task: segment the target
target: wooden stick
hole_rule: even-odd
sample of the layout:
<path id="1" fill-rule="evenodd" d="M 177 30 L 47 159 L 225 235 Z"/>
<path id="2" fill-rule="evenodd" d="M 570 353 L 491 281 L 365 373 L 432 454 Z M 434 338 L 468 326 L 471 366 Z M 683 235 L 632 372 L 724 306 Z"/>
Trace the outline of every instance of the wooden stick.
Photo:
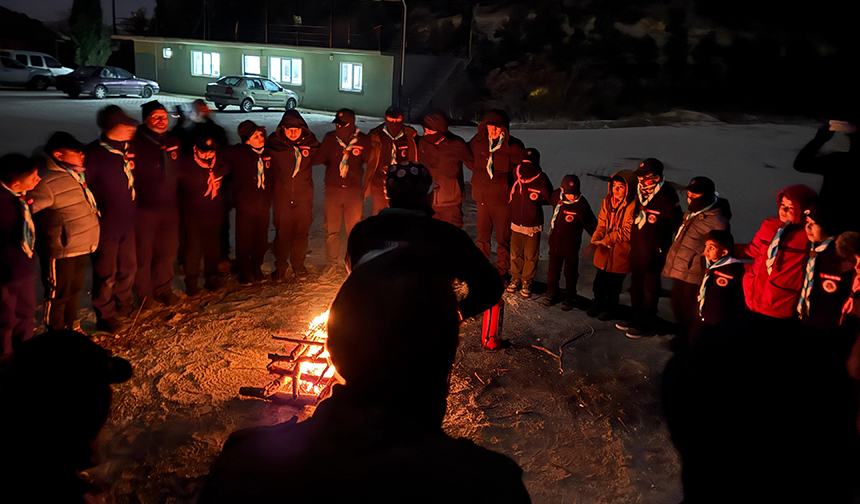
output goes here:
<path id="1" fill-rule="evenodd" d="M 302 339 L 292 338 L 277 336 L 273 335 L 272 338 L 276 340 L 289 342 L 299 344 L 312 345 L 321 346 L 326 343 L 323 341 L 310 340 Z"/>
<path id="2" fill-rule="evenodd" d="M 480 377 L 477 373 L 478 372 L 474 372 L 474 376 L 484 385 L 486 385 L 486 382 L 482 379 Z"/>
<path id="3" fill-rule="evenodd" d="M 142 299 L 141 304 L 138 310 L 132 325 L 129 330 L 128 333 L 130 336 L 134 329 L 147 297 L 145 296 L 143 300 Z"/>

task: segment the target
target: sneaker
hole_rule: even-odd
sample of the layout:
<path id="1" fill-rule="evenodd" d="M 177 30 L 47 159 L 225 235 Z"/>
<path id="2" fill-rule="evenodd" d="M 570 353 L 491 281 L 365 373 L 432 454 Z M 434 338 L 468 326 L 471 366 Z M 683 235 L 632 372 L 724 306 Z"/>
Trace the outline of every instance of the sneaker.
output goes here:
<path id="1" fill-rule="evenodd" d="M 572 309 L 576 307 L 576 303 L 574 299 L 567 297 L 562 303 L 562 310 L 565 311 L 571 311 Z"/>
<path id="2" fill-rule="evenodd" d="M 613 319 L 614 318 L 614 314 L 610 311 L 601 311 L 597 316 L 598 320 L 603 321 L 609 321 Z"/>
<path id="3" fill-rule="evenodd" d="M 162 303 L 167 306 L 175 306 L 180 302 L 180 298 L 171 290 L 173 289 L 169 289 L 164 292 L 158 295 L 156 295 L 156 299 Z"/>
<path id="4" fill-rule="evenodd" d="M 615 327 L 619 330 L 623 331 L 627 331 L 631 328 L 632 324 L 630 321 L 621 321 L 617 323 L 616 322 Z"/>
<path id="5" fill-rule="evenodd" d="M 513 279 L 508 285 L 506 289 L 507 292 L 512 293 L 516 292 L 522 288 L 522 282 L 518 279 Z"/>
<path id="6" fill-rule="evenodd" d="M 549 307 L 553 306 L 558 303 L 558 299 L 553 297 L 545 297 L 539 302 L 545 307 Z"/>
<path id="7" fill-rule="evenodd" d="M 116 317 L 110 317 L 106 318 L 99 318 L 97 321 L 96 328 L 100 331 L 107 332 L 113 334 L 119 333 L 123 328 L 124 325 L 122 321 Z"/>
<path id="8" fill-rule="evenodd" d="M 586 314 L 589 317 L 593 318 L 598 317 L 601 312 L 600 307 L 596 305 L 592 305 L 587 309 Z"/>
<path id="9" fill-rule="evenodd" d="M 531 296 L 531 291 L 530 282 L 523 282 L 522 287 L 519 292 L 520 295 L 525 298 L 530 298 Z"/>
<path id="10" fill-rule="evenodd" d="M 630 327 L 626 333 L 626 337 L 632 339 L 639 339 L 652 336 L 654 335 L 653 331 L 648 330 L 648 329 L 640 327 Z"/>

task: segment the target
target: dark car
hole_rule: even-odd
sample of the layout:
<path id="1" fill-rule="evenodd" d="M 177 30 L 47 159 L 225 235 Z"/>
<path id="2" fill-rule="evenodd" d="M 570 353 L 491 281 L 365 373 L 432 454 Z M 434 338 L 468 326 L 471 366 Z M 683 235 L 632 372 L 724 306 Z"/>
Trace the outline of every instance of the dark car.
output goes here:
<path id="1" fill-rule="evenodd" d="M 69 74 L 57 77 L 56 88 L 73 98 L 76 98 L 81 95 L 90 95 L 98 99 L 102 99 L 110 95 L 129 96 L 139 96 L 143 98 L 149 98 L 154 94 L 159 92 L 159 85 L 154 81 L 139 78 L 124 69 L 107 66 L 82 66 Z"/>

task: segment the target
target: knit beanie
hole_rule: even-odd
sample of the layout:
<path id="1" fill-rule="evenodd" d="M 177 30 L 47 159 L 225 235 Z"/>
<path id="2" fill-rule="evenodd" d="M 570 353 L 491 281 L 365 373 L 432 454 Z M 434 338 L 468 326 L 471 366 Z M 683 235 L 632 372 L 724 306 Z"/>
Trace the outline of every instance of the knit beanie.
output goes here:
<path id="1" fill-rule="evenodd" d="M 265 136 L 266 131 L 264 126 L 260 126 L 250 120 L 245 120 L 238 125 L 238 134 L 242 143 L 247 142 L 253 134 L 257 131 L 262 131 L 264 136 Z"/>
<path id="2" fill-rule="evenodd" d="M 561 182 L 560 187 L 562 193 L 575 196 L 579 196 L 581 193 L 580 179 L 575 175 L 573 174 L 569 174 L 564 176 Z"/>
<path id="3" fill-rule="evenodd" d="M 444 115 L 438 112 L 436 113 L 432 113 L 422 118 L 421 124 L 425 129 L 429 129 L 438 132 L 448 132 L 448 122 Z"/>
<path id="4" fill-rule="evenodd" d="M 123 124 L 134 127 L 138 126 L 138 122 L 128 116 L 119 106 L 113 105 L 109 105 L 99 110 L 97 114 L 96 121 L 97 125 L 102 132 L 108 132 L 118 125 Z"/>
<path id="5" fill-rule="evenodd" d="M 142 120 L 146 121 L 149 116 L 156 110 L 164 110 L 166 113 L 166 108 L 157 100 L 152 100 L 141 105 L 142 113 Z"/>

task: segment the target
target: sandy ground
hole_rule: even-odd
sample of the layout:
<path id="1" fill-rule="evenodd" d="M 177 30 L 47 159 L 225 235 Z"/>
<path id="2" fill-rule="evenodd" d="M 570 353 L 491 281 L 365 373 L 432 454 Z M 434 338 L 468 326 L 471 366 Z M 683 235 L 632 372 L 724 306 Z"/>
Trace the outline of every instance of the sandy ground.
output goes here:
<path id="1" fill-rule="evenodd" d="M 635 341 L 626 338 L 610 324 L 587 318 L 583 312 L 541 307 L 537 302 L 506 294 L 505 335 L 512 346 L 496 353 L 483 351 L 479 342 L 480 320 L 464 323 L 444 429 L 452 435 L 466 437 L 513 458 L 524 469 L 524 479 L 535 503 L 671 503 L 680 501 L 679 464 L 660 413 L 658 389 L 661 372 L 670 355 L 665 336 Z M 270 337 L 275 329 L 299 330 L 329 305 L 342 279 L 314 280 L 308 283 L 241 288 L 233 282 L 225 291 L 167 310 L 141 315 L 130 332 L 117 339 L 95 336 L 101 344 L 132 362 L 136 373 L 130 382 L 115 387 L 114 411 L 98 442 L 100 464 L 89 473 L 116 503 L 191 503 L 224 440 L 235 429 L 310 416 L 314 409 L 283 406 L 237 396 L 240 386 L 264 386 L 272 377 L 265 372 L 266 354 L 280 348 Z M 734 208 L 733 228 L 738 242 L 749 240 L 762 219 L 775 212 L 775 191 L 794 182 L 819 186 L 820 178 L 794 172 L 790 165 L 798 149 L 814 134 L 814 125 L 729 125 L 707 120 L 683 125 L 575 130 L 514 130 L 514 135 L 543 152 L 543 166 L 556 185 L 565 173 L 580 174 L 584 193 L 596 210 L 605 192 L 605 178 L 620 168 L 632 168 L 644 157 L 655 156 L 666 162 L 668 180 L 681 188 L 694 175 L 709 175 Z M 86 141 L 95 137 L 94 112 L 110 101 L 135 112 L 140 99 L 69 100 L 53 93 L 0 92 L 0 152 L 32 152 L 54 129 L 67 129 Z M 315 174 L 316 196 L 308 262 L 315 270 L 324 263 L 322 169 Z M 237 123 L 249 117 L 273 130 L 282 112 L 227 112 L 214 115 L 234 136 Z M 307 120 L 318 137 L 331 128 L 329 114 L 307 113 Z M 580 294 L 589 296 L 594 271 L 587 256 L 581 262 Z M 82 327 L 89 332 L 94 330 L 94 317 L 82 299 Z M 474 202 L 467 201 L 466 230 L 474 237 Z M 546 237 L 537 279 L 545 279 Z M 167 105 L 188 101 L 185 97 L 158 96 Z M 466 140 L 474 134 L 475 128 L 455 128 Z M 668 300 L 661 300 L 661 315 L 670 319 Z M 368 120 L 358 124 L 365 131 L 377 123 Z M 182 288 L 180 276 L 173 286 Z"/>

